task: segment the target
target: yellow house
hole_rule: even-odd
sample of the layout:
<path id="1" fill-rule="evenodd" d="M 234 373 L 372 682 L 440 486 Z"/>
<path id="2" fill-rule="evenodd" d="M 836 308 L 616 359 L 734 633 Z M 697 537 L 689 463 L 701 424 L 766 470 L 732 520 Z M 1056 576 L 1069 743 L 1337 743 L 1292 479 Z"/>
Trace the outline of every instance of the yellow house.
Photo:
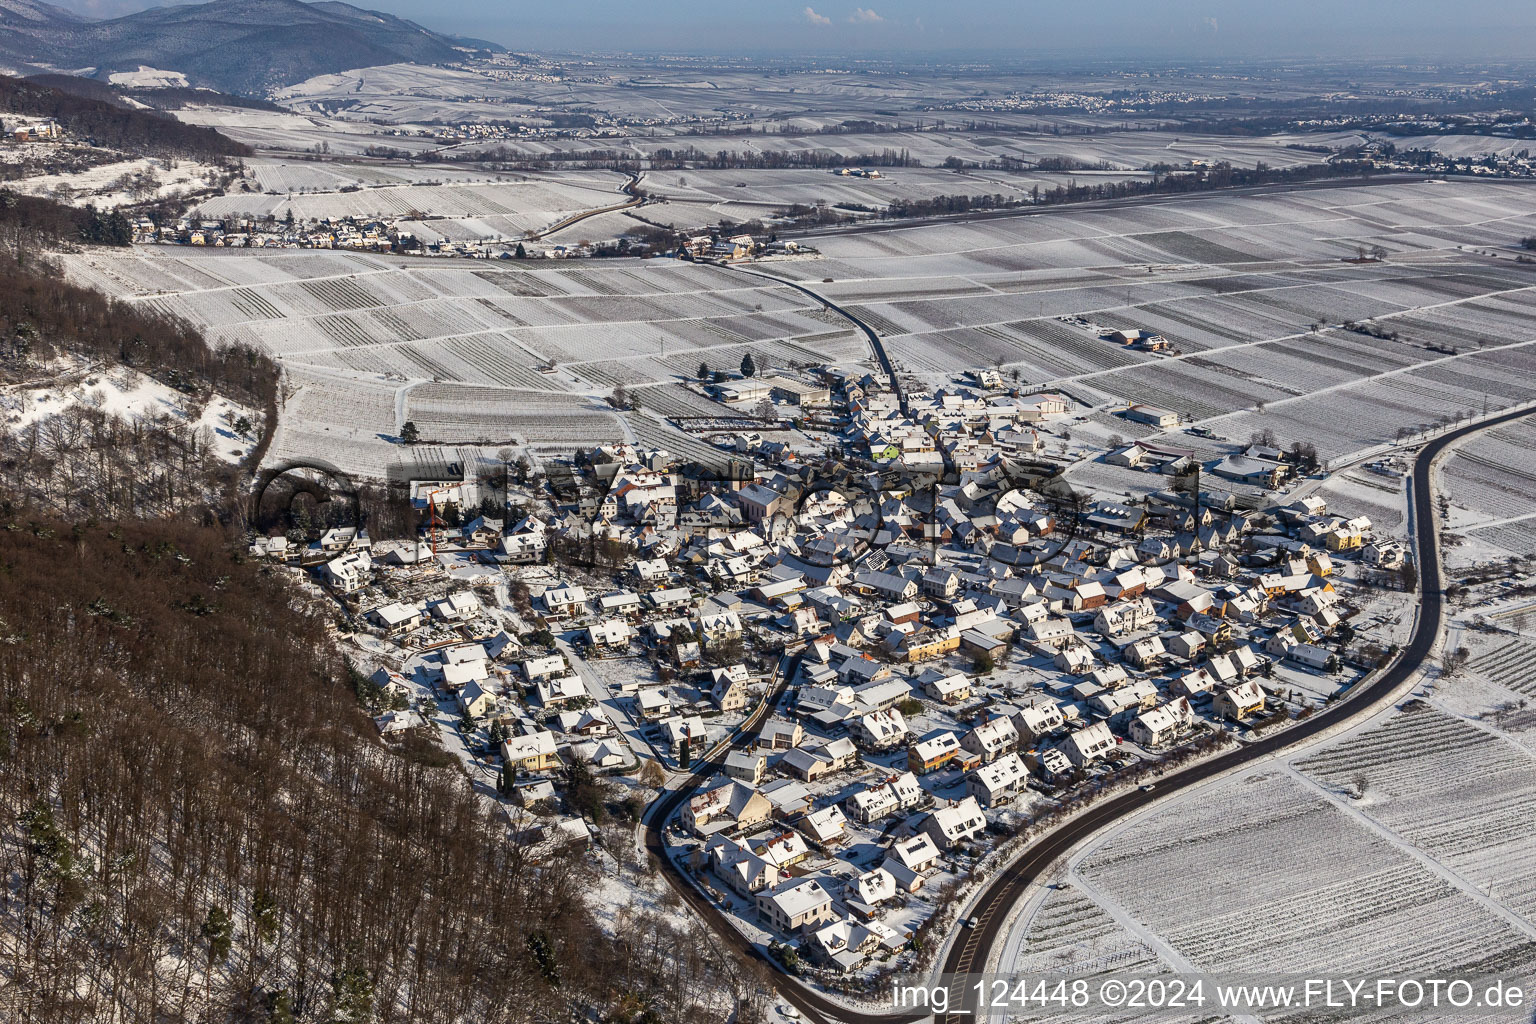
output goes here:
<path id="1" fill-rule="evenodd" d="M 554 735 L 551 731 L 541 730 L 528 734 L 509 738 L 500 745 L 504 762 L 512 767 L 530 771 L 544 771 L 559 767 L 560 761 L 557 755 Z"/>
<path id="2" fill-rule="evenodd" d="M 1326 535 L 1325 542 L 1327 549 L 1331 552 L 1357 550 L 1363 546 L 1365 539 L 1364 534 L 1348 531 L 1336 530 Z"/>
<path id="3" fill-rule="evenodd" d="M 1313 552 L 1307 556 L 1307 564 L 1310 571 L 1317 576 L 1323 578 L 1331 576 L 1334 570 L 1333 563 L 1327 554 L 1322 552 Z"/>
<path id="4" fill-rule="evenodd" d="M 905 663 L 914 663 L 936 658 L 959 649 L 960 645 L 960 632 L 952 628 L 935 630 L 920 630 L 914 633 L 904 635 L 894 654 Z"/>
<path id="5" fill-rule="evenodd" d="M 930 739 L 919 742 L 908 749 L 908 770 L 919 775 L 927 774 L 944 766 L 956 758 L 961 752 L 958 740 L 952 732 L 946 732 Z"/>

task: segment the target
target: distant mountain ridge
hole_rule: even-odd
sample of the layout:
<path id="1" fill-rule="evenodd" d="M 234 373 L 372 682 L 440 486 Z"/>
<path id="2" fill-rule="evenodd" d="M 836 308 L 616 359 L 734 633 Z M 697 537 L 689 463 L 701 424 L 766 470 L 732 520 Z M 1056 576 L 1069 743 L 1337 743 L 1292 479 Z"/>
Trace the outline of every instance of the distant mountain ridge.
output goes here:
<path id="1" fill-rule="evenodd" d="M 257 95 L 316 76 L 355 68 L 402 62 L 432 64 L 458 60 L 463 43 L 398 17 L 331 0 L 307 4 L 298 0 L 220 0 L 192 6 L 157 7 L 112 20 L 90 21 L 40 0 L 0 0 L 0 57 L 25 68 L 92 69 L 98 78 L 144 66 L 183 73 L 190 84 L 238 94 Z"/>

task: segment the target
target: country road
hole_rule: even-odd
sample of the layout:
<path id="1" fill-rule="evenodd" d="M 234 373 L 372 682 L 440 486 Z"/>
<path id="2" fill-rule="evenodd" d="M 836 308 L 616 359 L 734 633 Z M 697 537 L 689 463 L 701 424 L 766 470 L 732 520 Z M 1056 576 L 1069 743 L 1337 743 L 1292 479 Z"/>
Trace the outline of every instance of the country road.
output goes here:
<path id="1" fill-rule="evenodd" d="M 579 212 L 566 217 L 545 229 L 526 236 L 530 240 L 541 239 L 595 216 L 606 213 L 623 211 L 643 205 L 646 200 L 634 194 L 643 175 L 634 173 L 627 182 L 620 188 L 621 192 L 631 197 L 625 202 Z"/>
<path id="2" fill-rule="evenodd" d="M 798 282 L 727 263 L 721 261 L 718 266 L 761 278 L 792 288 L 821 303 L 827 309 L 838 314 L 856 326 L 866 337 L 878 362 L 888 379 L 891 390 L 897 395 L 899 406 L 903 414 L 909 414 L 908 399 L 877 332 L 863 320 L 809 287 Z"/>
<path id="3" fill-rule="evenodd" d="M 1097 803 L 1046 834 L 994 876 L 974 902 L 971 915 L 975 923 L 951 948 L 939 970 L 947 976 L 985 973 L 992 950 L 1005 936 L 1010 908 L 1068 852 L 1102 828 L 1170 794 L 1305 743 L 1325 732 L 1378 711 L 1419 670 L 1437 642 L 1443 619 L 1443 589 L 1432 488 L 1434 463 L 1448 448 L 1475 433 L 1533 414 L 1531 409 L 1517 409 L 1452 431 L 1424 445 L 1415 460 L 1412 474 L 1414 543 L 1420 569 L 1421 598 L 1414 633 L 1391 666 L 1374 680 L 1308 718 L 1215 757 L 1161 777 L 1153 790 L 1136 789 Z M 795 671 L 795 659 L 790 659 L 771 696 L 728 744 L 698 766 L 686 781 L 653 804 L 647 818 L 645 843 L 660 863 L 673 887 L 740 956 L 764 960 L 763 954 L 741 934 L 666 856 L 661 830 L 680 805 L 721 769 L 726 751 L 752 742 L 752 731 L 779 699 Z M 930 1018 L 926 1012 L 861 1012 L 779 974 L 778 992 L 808 1020 L 820 1024 L 905 1024 Z M 975 1017 L 969 1008 L 936 1018 L 936 1024 L 974 1024 Z"/>

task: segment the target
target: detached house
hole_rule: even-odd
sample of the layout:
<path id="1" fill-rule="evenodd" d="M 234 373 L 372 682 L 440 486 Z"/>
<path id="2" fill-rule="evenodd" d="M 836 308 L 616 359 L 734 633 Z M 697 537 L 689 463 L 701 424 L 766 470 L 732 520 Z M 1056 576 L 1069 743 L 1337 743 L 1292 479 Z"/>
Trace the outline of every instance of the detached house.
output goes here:
<path id="1" fill-rule="evenodd" d="M 542 771 L 552 769 L 559 766 L 554 733 L 546 730 L 540 730 L 531 733 L 506 739 L 501 743 L 501 755 L 507 765 L 526 771 Z"/>
<path id="2" fill-rule="evenodd" d="M 1027 787 L 1028 773 L 1022 760 L 1017 753 L 1010 753 L 995 761 L 967 774 L 965 778 L 967 795 L 984 807 L 991 807 L 1008 802 Z"/>
<path id="3" fill-rule="evenodd" d="M 1105 756 L 1116 748 L 1117 742 L 1107 723 L 1100 721 L 1071 734 L 1061 743 L 1060 748 L 1075 767 L 1081 767 Z"/>
<path id="4" fill-rule="evenodd" d="M 1064 720 L 1059 704 L 1043 704 L 1022 708 L 1014 715 L 1013 719 L 1018 736 L 1027 744 L 1031 745 L 1063 728 Z"/>
<path id="5" fill-rule="evenodd" d="M 964 749 L 980 756 L 984 762 L 994 761 L 1015 747 L 1019 740 L 1019 734 L 1012 719 L 1005 717 L 996 717 L 977 726 L 966 733 L 960 742 Z"/>
<path id="6" fill-rule="evenodd" d="M 968 796 L 958 802 L 935 810 L 923 821 L 923 830 L 941 850 L 950 850 L 973 839 L 985 830 L 986 820 L 975 797 Z"/>
<path id="7" fill-rule="evenodd" d="M 1131 740 L 1145 746 L 1161 746 L 1186 732 L 1194 725 L 1194 716 L 1187 697 L 1180 697 L 1168 703 L 1144 712 L 1132 721 L 1128 730 Z"/>
<path id="8" fill-rule="evenodd" d="M 711 670 L 712 683 L 709 691 L 711 698 L 719 709 L 723 712 L 737 711 L 746 708 L 748 700 L 748 679 L 745 666 L 739 664 L 724 668 L 716 668 Z"/>
<path id="9" fill-rule="evenodd" d="M 1265 707 L 1265 697 L 1261 688 L 1252 679 L 1233 686 L 1221 689 L 1216 692 L 1213 709 L 1216 714 L 1229 720 L 1240 720 L 1262 712 Z"/>
<path id="10" fill-rule="evenodd" d="M 771 803 L 751 786 L 730 779 L 693 796 L 681 810 L 681 822 L 686 829 L 699 835 L 727 830 L 745 831 L 768 822 L 772 811 Z"/>
<path id="11" fill-rule="evenodd" d="M 930 773 L 943 767 L 956 758 L 961 749 L 959 742 L 954 733 L 946 731 L 915 744 L 907 750 L 907 763 L 909 771 L 920 775 Z"/>
<path id="12" fill-rule="evenodd" d="M 587 594 L 583 587 L 571 585 L 552 588 L 545 591 L 543 595 L 543 601 L 549 614 L 559 616 L 577 614 L 584 610 L 587 600 Z"/>
<path id="13" fill-rule="evenodd" d="M 831 897 L 814 878 L 787 882 L 756 894 L 756 906 L 759 917 L 778 931 L 785 934 L 797 934 L 835 920 Z"/>
<path id="14" fill-rule="evenodd" d="M 887 711 L 878 711 L 854 719 L 850 726 L 850 733 L 856 741 L 873 750 L 883 750 L 899 745 L 907 736 L 907 728 L 904 718 L 898 710 L 893 708 Z"/>

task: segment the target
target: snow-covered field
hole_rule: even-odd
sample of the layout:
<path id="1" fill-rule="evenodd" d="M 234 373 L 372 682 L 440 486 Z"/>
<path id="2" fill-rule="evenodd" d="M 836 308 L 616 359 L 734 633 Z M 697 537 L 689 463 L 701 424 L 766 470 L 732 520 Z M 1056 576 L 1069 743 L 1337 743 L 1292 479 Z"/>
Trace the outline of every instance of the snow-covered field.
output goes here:
<path id="1" fill-rule="evenodd" d="M 1309 440 L 1330 460 L 1398 439 L 1400 431 L 1536 398 L 1536 274 L 1526 265 L 1472 251 L 1536 231 L 1530 188 L 1510 183 L 1460 182 L 1433 188 L 1418 183 L 1249 195 L 1221 195 L 819 238 L 826 259 L 762 264 L 756 269 L 804 282 L 872 324 L 898 366 L 940 385 L 963 369 L 1000 363 L 1031 385 L 1063 385 L 1097 417 L 1133 401 L 1164 406 L 1237 441 L 1271 428 L 1282 443 Z M 409 418 L 406 385 L 464 385 L 412 399 L 443 440 L 470 444 L 478 437 L 562 448 L 589 427 L 605 438 L 660 427 L 649 415 L 626 423 L 594 404 L 616 386 L 654 388 L 669 415 L 687 414 L 670 388 L 699 367 L 732 368 L 750 351 L 760 366 L 869 359 L 868 345 L 842 320 L 799 292 L 731 270 L 666 261 L 464 262 L 317 251 L 209 251 L 156 247 L 122 255 L 93 252 L 66 259 L 71 276 L 202 324 L 214 340 L 250 342 L 280 358 L 295 382 L 327 381 L 326 390 L 356 391 L 357 401 L 304 402 L 302 431 L 343 435 L 350 458 L 382 444 Z M 1084 313 L 1106 327 L 1148 327 L 1170 339 L 1172 353 L 1128 352 L 1056 317 Z M 1385 263 L 1342 264 L 1361 244 L 1387 248 Z M 1381 338 L 1336 326 L 1368 318 Z M 518 406 L 532 391 L 557 396 Z"/>
<path id="2" fill-rule="evenodd" d="M 1335 737 L 1273 762 L 1193 788 L 1113 828 L 1072 855 L 1044 889 L 1022 907 L 1006 943 L 1003 970 L 1064 971 L 1087 976 L 1115 971 L 1426 976 L 1530 975 L 1536 968 L 1536 834 L 1530 827 L 1530 808 L 1536 792 L 1535 640 L 1508 632 L 1526 620 L 1498 614 L 1505 633 L 1471 630 L 1465 617 L 1454 619 L 1445 647 L 1468 646 L 1473 657 L 1451 678 L 1431 672 L 1412 698 Z M 1390 1019 L 1427 1022 L 1443 1019 L 1424 1012 Z M 1307 1020 L 1377 1019 L 1338 1013 Z M 1479 601 L 1475 617 L 1498 608 Z M 1262 1020 L 1304 1019 L 1269 1013 Z"/>
<path id="3" fill-rule="evenodd" d="M 1067 382 L 1099 404 L 1138 402 L 1164 406 L 1237 440 L 1268 428 L 1285 440 L 1308 438 L 1330 459 L 1396 439 L 1398 430 L 1536 397 L 1532 384 L 1536 274 L 1508 258 L 1509 246 L 1534 226 L 1529 187 L 1460 182 L 1435 187 L 1419 184 L 1214 196 L 826 237 L 817 241 L 827 260 L 775 270 L 815 284 L 886 335 L 886 347 L 903 367 L 936 383 L 967 367 L 1000 363 L 1033 384 Z M 1143 327 L 1166 335 L 1175 355 L 1127 352 L 1055 317 L 1082 314 L 1111 328 Z M 1342 259 L 1377 244 L 1389 252 L 1381 264 L 1345 264 Z M 1353 333 L 1338 326 L 1368 319 L 1395 340 Z M 1498 246 L 1505 258 L 1480 254 L 1486 246 Z"/>
<path id="4" fill-rule="evenodd" d="M 304 250 L 196 252 L 183 248 L 147 247 L 126 255 L 91 252 L 65 258 L 75 278 L 194 321 L 217 343 L 252 343 L 282 360 L 288 376 L 287 400 L 272 458 L 323 457 L 345 469 L 378 475 L 399 452 L 393 443 L 405 421 L 415 421 L 426 439 L 457 443 L 524 443 L 569 453 L 575 445 L 638 436 L 678 451 L 700 447 L 688 436 L 645 414 L 628 424 L 601 402 L 617 384 L 642 388 L 696 375 L 700 362 L 733 369 L 749 351 L 760 366 L 868 357 L 868 345 L 843 322 L 791 288 L 727 270 L 667 261 L 497 263 L 418 259 Z"/>
<path id="5" fill-rule="evenodd" d="M 332 163 L 311 164 L 264 160 L 249 167 L 250 192 L 238 189 L 199 204 L 197 214 L 211 218 L 292 216 L 301 221 L 350 217 L 388 219 L 427 242 L 486 238 L 516 239 L 528 232 L 541 231 L 575 213 L 624 201 L 618 190 L 627 178 L 614 172 L 593 171 L 561 176 L 471 174 L 456 169 L 394 168 Z"/>
<path id="6" fill-rule="evenodd" d="M 1450 500 L 1448 527 L 1465 539 L 1450 550 L 1453 565 L 1536 554 L 1536 426 L 1529 420 L 1520 420 L 1480 435 L 1462 445 L 1440 467 L 1443 491 Z"/>

